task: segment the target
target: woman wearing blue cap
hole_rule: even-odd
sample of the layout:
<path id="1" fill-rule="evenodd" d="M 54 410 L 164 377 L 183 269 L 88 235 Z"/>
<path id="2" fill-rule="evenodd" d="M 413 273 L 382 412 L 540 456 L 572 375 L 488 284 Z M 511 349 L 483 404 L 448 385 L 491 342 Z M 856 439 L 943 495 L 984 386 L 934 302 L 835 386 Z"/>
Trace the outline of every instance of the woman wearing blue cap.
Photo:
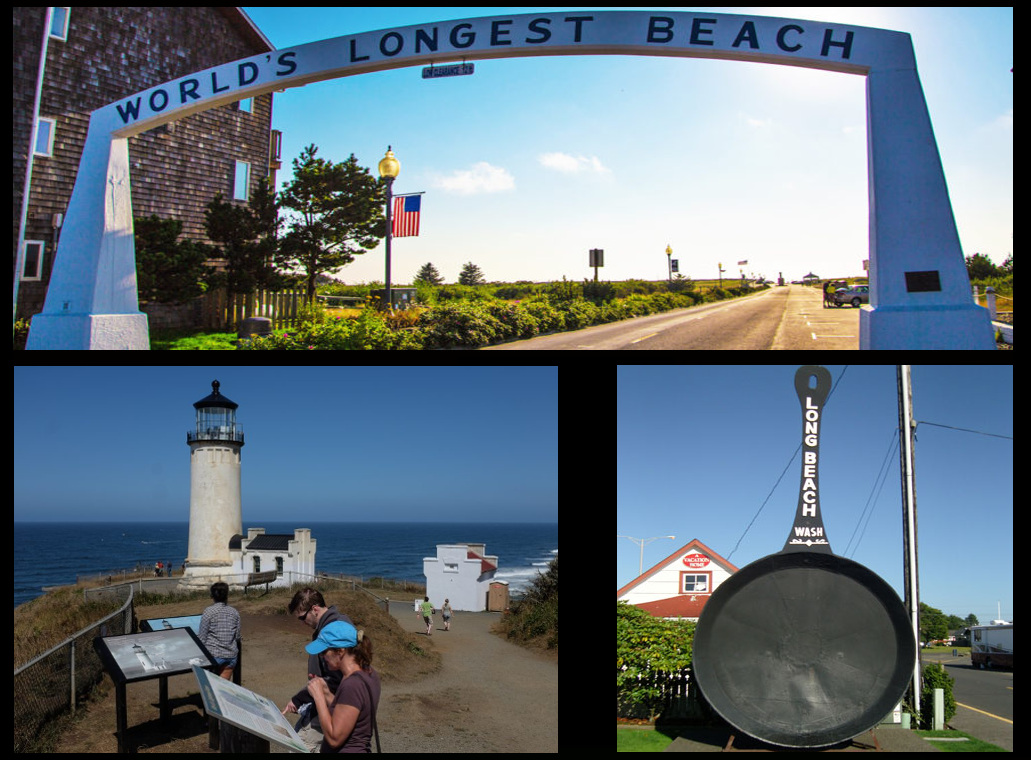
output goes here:
<path id="1" fill-rule="evenodd" d="M 314 641 L 304 648 L 311 655 L 321 654 L 329 669 L 341 671 L 343 676 L 335 696 L 321 677 L 310 674 L 308 688 L 317 710 L 324 737 L 321 752 L 370 752 L 371 739 L 376 728 L 375 717 L 380 694 L 380 678 L 371 666 L 372 648 L 370 640 L 350 623 L 335 621 L 325 626 Z M 377 748 L 379 743 L 376 730 Z"/>

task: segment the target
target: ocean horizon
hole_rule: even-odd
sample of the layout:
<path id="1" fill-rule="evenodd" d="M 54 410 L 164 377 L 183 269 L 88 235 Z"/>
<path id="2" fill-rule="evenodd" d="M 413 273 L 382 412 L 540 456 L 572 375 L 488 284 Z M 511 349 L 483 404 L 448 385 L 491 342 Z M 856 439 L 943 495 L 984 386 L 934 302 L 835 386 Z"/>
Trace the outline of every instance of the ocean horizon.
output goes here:
<path id="1" fill-rule="evenodd" d="M 315 564 L 318 572 L 399 579 L 424 583 L 422 558 L 436 556 L 436 544 L 459 542 L 485 543 L 487 555 L 498 555 L 497 580 L 508 581 L 511 593 L 521 593 L 558 553 L 558 523 L 416 523 L 412 522 L 374 523 L 245 521 L 243 528 L 264 527 L 267 533 L 292 534 L 295 528 L 310 528 L 317 545 Z M 93 576 L 141 567 L 152 569 L 156 562 L 171 563 L 177 570 L 187 555 L 189 522 L 57 522 L 14 522 L 14 606 L 43 595 L 42 587 L 73 584 L 79 576 Z"/>

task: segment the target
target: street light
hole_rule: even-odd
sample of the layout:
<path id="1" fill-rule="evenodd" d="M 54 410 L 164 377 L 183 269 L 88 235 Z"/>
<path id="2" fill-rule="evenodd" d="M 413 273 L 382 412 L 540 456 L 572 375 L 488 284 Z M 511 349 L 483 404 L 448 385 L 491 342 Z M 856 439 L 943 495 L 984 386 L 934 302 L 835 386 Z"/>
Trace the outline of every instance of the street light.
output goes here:
<path id="1" fill-rule="evenodd" d="M 640 547 L 639 577 L 643 572 L 643 546 L 652 541 L 660 539 L 676 539 L 673 535 L 657 537 L 653 537 L 645 539 L 637 538 L 625 535 L 617 535 L 617 538 L 621 537 L 626 538 L 638 544 Z"/>
<path id="2" fill-rule="evenodd" d="M 386 261 L 385 284 L 385 297 L 384 308 L 392 308 L 391 279 L 391 252 L 392 230 L 392 187 L 394 179 L 400 174 L 400 163 L 394 155 L 389 145 L 385 156 L 379 163 L 378 168 L 380 177 L 386 181 Z"/>

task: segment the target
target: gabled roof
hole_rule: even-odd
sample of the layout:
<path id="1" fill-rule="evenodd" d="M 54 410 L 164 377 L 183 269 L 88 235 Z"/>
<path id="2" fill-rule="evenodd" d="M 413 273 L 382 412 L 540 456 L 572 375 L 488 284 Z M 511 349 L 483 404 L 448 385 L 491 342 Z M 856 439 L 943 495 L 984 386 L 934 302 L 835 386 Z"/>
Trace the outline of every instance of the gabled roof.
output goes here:
<path id="1" fill-rule="evenodd" d="M 272 51 L 276 49 L 268 39 L 241 7 L 215 7 L 214 9 L 228 21 L 235 31 L 251 44 L 262 50 Z"/>
<path id="2" fill-rule="evenodd" d="M 654 574 L 678 559 L 689 551 L 694 550 L 704 554 L 712 561 L 724 568 L 727 572 L 733 574 L 740 569 L 695 538 L 688 543 L 644 572 L 625 586 L 617 590 L 617 598 L 623 595 L 645 581 Z M 646 604 L 636 605 L 648 610 Z M 659 603 L 654 601 L 652 605 Z"/>

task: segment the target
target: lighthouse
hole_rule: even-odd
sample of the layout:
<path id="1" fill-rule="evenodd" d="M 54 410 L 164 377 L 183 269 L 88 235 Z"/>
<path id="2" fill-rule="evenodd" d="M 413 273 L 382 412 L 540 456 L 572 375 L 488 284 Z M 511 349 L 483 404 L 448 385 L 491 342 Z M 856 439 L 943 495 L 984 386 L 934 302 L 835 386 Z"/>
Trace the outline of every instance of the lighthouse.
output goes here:
<path id="1" fill-rule="evenodd" d="M 192 404 L 196 410 L 196 428 L 186 434 L 191 458 L 191 487 L 188 555 L 183 583 L 189 585 L 207 585 L 232 572 L 230 542 L 242 535 L 241 484 L 241 449 L 244 443 L 243 429 L 236 421 L 237 404 L 220 394 L 219 381 L 212 382 L 212 394 Z"/>

